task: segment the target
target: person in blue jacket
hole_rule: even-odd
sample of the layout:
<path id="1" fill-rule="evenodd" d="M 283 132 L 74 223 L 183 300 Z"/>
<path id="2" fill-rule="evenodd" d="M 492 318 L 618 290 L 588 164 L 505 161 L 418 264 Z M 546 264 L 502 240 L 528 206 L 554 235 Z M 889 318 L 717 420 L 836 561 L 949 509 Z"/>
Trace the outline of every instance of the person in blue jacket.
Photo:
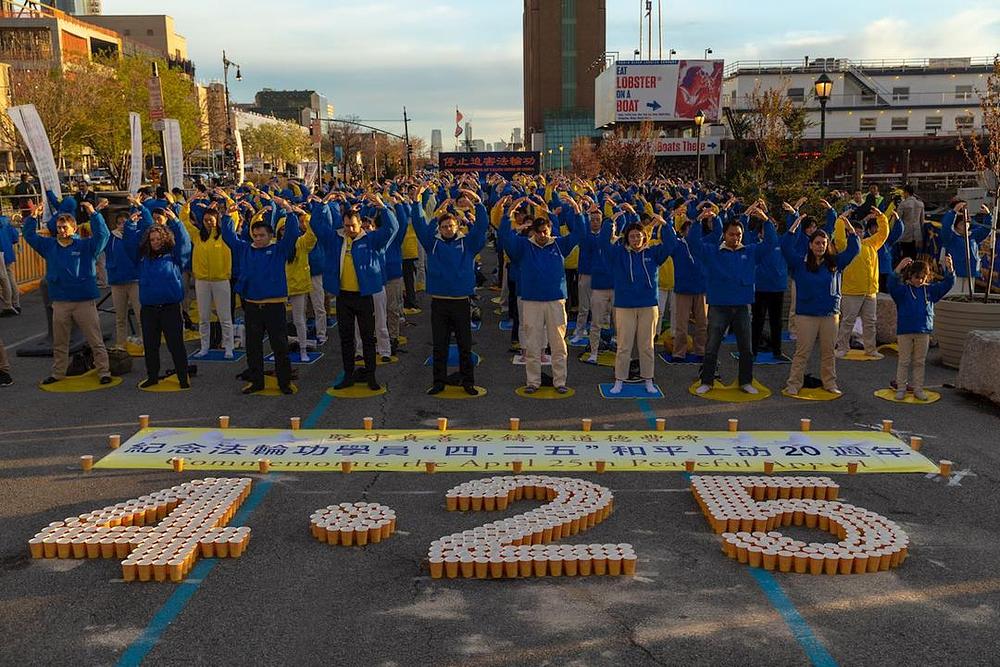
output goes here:
<path id="1" fill-rule="evenodd" d="M 137 211 L 125 226 L 123 240 L 126 252 L 133 263 L 138 265 L 140 314 L 147 379 L 140 384 L 140 388 L 148 388 L 157 385 L 160 379 L 160 350 L 161 338 L 166 340 L 167 347 L 173 361 L 179 386 L 183 389 L 188 388 L 187 355 L 183 338 L 183 322 L 180 305 L 184 297 L 182 273 L 192 249 L 191 239 L 172 208 L 152 210 L 158 216 L 164 216 L 165 224 L 154 223 L 150 217 Z"/>
<path id="2" fill-rule="evenodd" d="M 335 385 L 335 389 L 344 389 L 354 385 L 355 355 L 355 324 L 359 327 L 368 387 L 374 391 L 381 388 L 375 376 L 376 363 L 374 295 L 384 288 L 381 255 L 398 231 L 398 222 L 395 215 L 390 216 L 380 196 L 370 195 L 370 203 L 381 213 L 382 225 L 370 232 L 362 231 L 359 210 L 353 207 L 341 213 L 339 202 L 328 203 L 333 197 L 328 194 L 326 202 L 313 195 L 310 225 L 323 247 L 326 263 L 323 274 L 324 289 L 337 297 L 338 325 L 343 366 L 343 378 Z"/>
<path id="3" fill-rule="evenodd" d="M 893 259 L 897 252 L 897 245 L 904 231 L 904 224 L 897 211 L 894 208 L 889 216 L 890 230 L 886 242 L 878 249 L 879 285 L 879 292 L 888 293 L 888 280 L 893 271 Z M 875 235 L 877 228 L 877 221 L 869 221 L 867 231 L 869 236 Z"/>
<path id="4" fill-rule="evenodd" d="M 796 282 L 795 308 L 797 328 L 796 347 L 785 391 L 789 395 L 797 395 L 802 389 L 806 367 L 818 338 L 820 346 L 821 379 L 825 390 L 834 394 L 841 394 L 837 384 L 835 347 L 839 323 L 838 318 L 840 308 L 842 273 L 860 252 L 860 242 L 852 225 L 847 225 L 847 246 L 843 252 L 836 255 L 829 235 L 823 230 L 815 230 L 807 237 L 802 229 L 802 217 L 794 221 L 781 240 L 781 251 L 788 267 L 788 273 Z"/>
<path id="5" fill-rule="evenodd" d="M 248 369 L 245 376 L 250 382 L 242 391 L 246 395 L 264 390 L 263 338 L 266 333 L 275 358 L 275 371 L 280 391 L 286 395 L 294 393 L 291 383 L 291 365 L 287 339 L 286 308 L 288 293 L 285 265 L 288 260 L 294 256 L 296 243 L 300 233 L 298 222 L 288 201 L 273 196 L 271 206 L 271 219 L 254 222 L 250 227 L 251 242 L 237 236 L 231 214 L 237 211 L 232 208 L 222 221 L 221 229 L 223 239 L 232 252 L 234 265 L 239 265 L 240 271 L 236 289 L 243 302 L 245 321 L 245 343 Z M 280 241 L 274 244 L 274 223 L 279 205 L 286 211 L 286 230 Z"/>
<path id="6" fill-rule="evenodd" d="M 474 368 L 471 355 L 472 338 L 470 297 L 474 294 L 476 282 L 475 269 L 475 258 L 485 245 L 490 218 L 479 196 L 471 190 L 464 189 L 460 192 L 475 207 L 475 222 L 467 235 L 459 233 L 455 216 L 446 212 L 438 217 L 436 229 L 429 224 L 419 203 L 421 191 L 417 190 L 411 205 L 411 219 L 418 239 L 426 254 L 427 293 L 431 296 L 431 318 L 433 349 L 433 385 L 427 393 L 433 395 L 443 391 L 447 382 L 447 365 L 449 344 L 453 332 L 458 346 L 461 381 L 466 394 L 478 395 L 474 380 Z"/>
<path id="7" fill-rule="evenodd" d="M 2 257 L 0 261 L 0 317 L 6 317 L 14 315 L 20 315 L 21 311 L 20 304 L 20 297 L 16 277 L 14 271 L 14 265 L 16 261 L 16 245 L 19 240 L 19 234 L 6 215 L 0 215 L 0 253 Z"/>
<path id="8" fill-rule="evenodd" d="M 699 218 L 714 218 L 713 233 L 702 238 L 702 244 L 692 244 L 692 250 L 699 253 L 705 274 L 709 311 L 708 341 L 700 375 L 702 383 L 695 389 L 699 396 L 711 390 L 717 370 L 718 352 L 728 328 L 735 330 L 739 355 L 738 383 L 744 392 L 753 395 L 760 393 L 753 385 L 753 361 L 751 345 L 751 320 L 750 305 L 753 301 L 757 265 L 768 257 L 777 241 L 774 226 L 764 210 L 762 200 L 747 209 L 746 216 L 760 219 L 764 228 L 763 241 L 747 245 L 743 244 L 744 226 L 739 219 L 730 219 L 724 225 L 712 207 L 705 209 Z"/>
<path id="9" fill-rule="evenodd" d="M 663 231 L 660 244 L 650 246 L 647 233 L 641 223 L 632 223 L 626 226 L 620 244 L 613 234 L 612 221 L 605 222 L 601 233 L 602 249 L 613 277 L 615 324 L 617 343 L 615 367 L 615 381 L 609 393 L 617 394 L 622 391 L 624 381 L 628 379 L 634 342 L 637 348 L 640 366 L 640 376 L 648 393 L 656 392 L 653 380 L 654 368 L 654 349 L 658 318 L 659 267 L 671 256 L 677 241 L 673 226 L 667 223 L 659 216 L 655 216 Z"/>
<path id="10" fill-rule="evenodd" d="M 775 361 L 791 361 L 782 352 L 782 313 L 784 302 L 784 294 L 788 286 L 788 273 L 787 266 L 780 247 L 776 246 L 757 266 L 755 278 L 755 296 L 752 308 L 752 346 L 754 357 L 763 350 L 762 343 L 765 317 L 769 322 L 769 335 L 770 351 Z M 788 212 L 786 229 L 790 228 L 794 221 L 798 216 L 798 212 L 789 203 L 784 203 L 783 208 Z M 758 235 L 758 240 L 762 240 L 763 228 L 759 225 L 754 228 L 753 233 Z"/>
<path id="11" fill-rule="evenodd" d="M 895 399 L 905 400 L 909 378 L 915 400 L 926 401 L 928 397 L 924 389 L 925 362 L 934 322 L 934 304 L 948 294 L 955 281 L 953 261 L 949 255 L 940 260 L 945 279 L 930 284 L 931 266 L 922 260 L 903 259 L 889 278 L 889 292 L 897 306 L 897 330 L 898 356 Z"/>
<path id="12" fill-rule="evenodd" d="M 600 245 L 600 235 L 603 225 L 603 215 L 596 205 L 589 213 L 589 231 L 580 236 L 580 266 L 582 271 L 586 260 L 587 276 L 586 286 L 589 293 L 587 302 L 590 311 L 589 352 L 585 363 L 597 364 L 600 346 L 602 329 L 610 328 L 614 290 L 614 279 Z"/>
<path id="13" fill-rule="evenodd" d="M 124 350 L 128 341 L 128 319 L 130 307 L 137 318 L 142 310 L 139 295 L 139 268 L 126 249 L 124 234 L 131 215 L 136 216 L 136 221 L 150 213 L 146 208 L 133 206 L 130 213 L 123 211 L 117 214 L 115 220 L 115 227 L 111 232 L 105 251 L 105 261 L 115 314 L 115 346 Z"/>
<path id="14" fill-rule="evenodd" d="M 586 225 L 579 221 L 580 207 L 575 200 L 569 199 L 567 203 L 575 210 L 577 219 L 569 236 L 552 237 L 552 220 L 539 217 L 530 224 L 531 238 L 525 238 L 511 229 L 510 219 L 506 217 L 502 220 L 500 232 L 505 249 L 513 261 L 518 262 L 518 295 L 521 301 L 525 339 L 526 381 L 525 393 L 534 394 L 541 386 L 541 355 L 547 343 L 551 351 L 553 385 L 558 393 L 567 394 L 567 349 L 565 337 L 567 318 L 565 307 L 567 287 L 564 265 L 566 257 L 578 243 Z"/>
<path id="15" fill-rule="evenodd" d="M 108 240 L 109 232 L 101 213 L 88 202 L 82 205 L 88 216 L 91 232 L 90 238 L 82 239 L 76 234 L 77 226 L 75 215 L 68 212 L 59 213 L 54 220 L 55 237 L 38 236 L 38 216 L 44 212 L 41 205 L 32 205 L 30 215 L 24 222 L 23 233 L 28 244 L 46 260 L 46 283 L 52 306 L 53 348 L 52 374 L 44 380 L 42 384 L 52 384 L 65 378 L 69 360 L 69 346 L 72 327 L 75 322 L 91 347 L 101 384 L 109 384 L 111 380 L 110 366 L 96 305 L 99 294 L 96 273 L 96 263 Z"/>
<path id="16" fill-rule="evenodd" d="M 951 255 L 956 279 L 950 293 L 968 295 L 974 291 L 975 280 L 980 274 L 979 247 L 992 231 L 990 224 L 983 225 L 971 224 L 966 201 L 959 200 L 953 203 L 951 210 L 947 211 L 942 218 L 940 237 L 941 244 L 946 254 Z"/>

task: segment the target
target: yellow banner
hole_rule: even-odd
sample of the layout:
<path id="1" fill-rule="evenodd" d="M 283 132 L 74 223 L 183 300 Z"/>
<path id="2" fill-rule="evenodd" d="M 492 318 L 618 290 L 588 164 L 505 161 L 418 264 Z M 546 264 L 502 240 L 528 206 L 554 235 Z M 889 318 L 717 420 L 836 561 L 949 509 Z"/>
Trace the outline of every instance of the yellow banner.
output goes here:
<path id="1" fill-rule="evenodd" d="M 567 472 L 593 470 L 598 462 L 604 462 L 608 471 L 682 471 L 690 461 L 698 472 L 762 472 L 766 461 L 773 463 L 775 471 L 846 472 L 848 462 L 858 462 L 860 473 L 935 473 L 938 466 L 887 432 L 688 431 L 628 431 L 606 432 L 472 430 L 320 430 L 171 428 L 145 428 L 95 464 L 97 468 L 126 469 L 170 469 L 173 457 L 184 457 L 186 470 L 256 470 L 260 459 L 269 459 L 272 471 L 339 471 L 343 461 L 351 461 L 355 471 L 424 472 L 426 463 L 433 462 L 439 472 L 481 472 L 510 470 L 514 461 L 520 461 L 525 471 Z"/>

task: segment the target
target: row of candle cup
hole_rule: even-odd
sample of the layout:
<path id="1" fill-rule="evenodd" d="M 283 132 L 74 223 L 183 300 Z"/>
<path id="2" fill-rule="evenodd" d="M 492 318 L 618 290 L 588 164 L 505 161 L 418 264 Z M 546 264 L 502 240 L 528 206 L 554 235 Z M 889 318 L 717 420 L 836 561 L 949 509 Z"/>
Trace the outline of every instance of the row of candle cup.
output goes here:
<path id="1" fill-rule="evenodd" d="M 773 571 L 817 574 L 859 574 L 885 571 L 900 566 L 908 555 L 908 545 L 891 545 L 880 549 L 854 550 L 833 546 L 827 546 L 823 548 L 808 547 L 797 550 L 772 546 L 763 546 L 741 539 L 734 534 L 724 533 L 721 549 L 727 556 L 752 567 L 759 567 Z"/>
<path id="2" fill-rule="evenodd" d="M 549 576 L 634 575 L 638 556 L 630 544 L 617 545 L 505 547 L 497 550 L 450 552 L 432 549 L 428 556 L 428 565 L 432 578 L 467 578 L 490 579 Z"/>
<path id="3" fill-rule="evenodd" d="M 395 511 L 386 506 L 375 503 L 356 502 L 328 506 L 313 513 L 310 517 L 310 533 L 315 539 L 331 545 L 350 546 L 366 546 L 369 542 L 377 543 L 390 537 L 396 531 L 396 516 Z"/>
<path id="4" fill-rule="evenodd" d="M 168 542 L 144 543 L 121 563 L 123 579 L 127 582 L 136 581 L 167 581 L 178 582 L 184 579 L 193 567 L 199 556 L 210 558 L 238 558 L 245 552 L 250 539 L 250 529 L 245 527 L 239 528 L 225 528 L 203 536 Z"/>
<path id="5" fill-rule="evenodd" d="M 712 493 L 722 490 L 732 490 L 741 495 L 747 495 L 754 500 L 801 499 L 836 500 L 839 496 L 840 485 L 827 477 L 774 477 L 752 476 L 710 477 L 699 476 L 691 478 L 691 488 L 697 493 Z"/>

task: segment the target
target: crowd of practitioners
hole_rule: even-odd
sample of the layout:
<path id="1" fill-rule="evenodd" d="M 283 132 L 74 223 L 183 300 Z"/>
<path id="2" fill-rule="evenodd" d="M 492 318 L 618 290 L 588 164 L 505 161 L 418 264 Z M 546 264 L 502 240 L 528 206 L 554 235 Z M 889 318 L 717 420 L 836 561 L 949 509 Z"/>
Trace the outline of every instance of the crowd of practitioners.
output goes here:
<path id="1" fill-rule="evenodd" d="M 99 277 L 109 284 L 116 317 L 115 347 L 143 344 L 147 389 L 161 383 L 161 340 L 166 344 L 180 388 L 190 386 L 184 336 L 191 300 L 197 301 L 198 360 L 212 353 L 212 317 L 218 321 L 221 357 L 233 360 L 238 343 L 246 349 L 245 394 L 265 389 L 264 338 L 269 340 L 279 390 L 293 393 L 287 305 L 299 360 L 309 361 L 309 347 L 327 344 L 327 309 L 335 300 L 343 374 L 335 388 L 361 384 L 380 391 L 375 369 L 398 353 L 406 310 L 418 307 L 415 285 L 423 281 L 429 301 L 434 360 L 429 394 L 438 394 L 451 384 L 478 395 L 471 349 L 484 250 L 492 239 L 516 362 L 525 365 L 524 393 L 533 394 L 550 382 L 555 392 L 568 393 L 568 345 L 586 348 L 580 360 L 596 365 L 603 349 L 614 350 L 613 396 L 633 381 L 652 394 L 658 340 L 671 363 L 701 364 L 696 394 L 711 392 L 720 376 L 719 352 L 726 334 L 735 334 L 738 353 L 736 387 L 755 396 L 753 366 L 760 353 L 790 365 L 786 394 L 802 392 L 810 357 L 817 347 L 822 389 L 839 395 L 835 360 L 849 354 L 858 321 L 864 356 L 878 358 L 875 335 L 877 293 L 887 292 L 897 304 L 899 356 L 896 383 L 898 399 L 911 387 L 916 400 L 926 400 L 922 379 L 936 302 L 951 292 L 970 293 L 982 277 L 998 267 L 992 218 L 986 206 L 972 215 L 963 201 L 954 201 L 936 236 L 926 235 L 924 206 L 908 185 L 884 198 L 874 186 L 868 193 L 831 192 L 829 199 L 794 201 L 772 210 L 763 199 L 747 202 L 721 187 L 678 178 L 659 178 L 640 183 L 543 176 L 425 174 L 359 188 L 333 180 L 312 189 L 300 181 L 280 179 L 228 188 L 198 186 L 191 192 L 142 189 L 110 222 L 104 218 L 107 202 L 85 192 L 59 199 L 47 192 L 48 214 L 40 201 L 26 203 L 21 233 L 44 260 L 53 321 L 53 365 L 44 385 L 66 378 L 71 330 L 75 323 L 92 349 L 99 383 L 111 383 L 111 370 L 98 315 Z M 0 217 L 0 247 L 5 263 L 0 289 L 4 316 L 20 313 L 11 267 L 18 230 Z M 784 298 L 791 291 L 787 324 L 795 346 L 791 360 L 783 352 Z M 458 374 L 449 375 L 449 347 L 453 339 L 458 351 Z M 0 343 L 0 385 L 12 382 Z M 129 335 L 129 310 L 138 315 L 141 338 Z M 568 334 L 568 313 L 575 310 L 575 325 Z"/>

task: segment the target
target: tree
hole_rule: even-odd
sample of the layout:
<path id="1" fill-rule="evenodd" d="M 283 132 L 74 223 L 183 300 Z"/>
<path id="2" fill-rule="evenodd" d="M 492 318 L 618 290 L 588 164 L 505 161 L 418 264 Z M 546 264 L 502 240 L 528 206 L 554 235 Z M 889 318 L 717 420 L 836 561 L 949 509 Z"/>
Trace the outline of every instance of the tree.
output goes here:
<path id="1" fill-rule="evenodd" d="M 804 155 L 802 149 L 804 131 L 811 126 L 804 108 L 798 106 L 787 96 L 787 83 L 779 87 L 762 90 L 759 84 L 747 97 L 749 110 L 737 117 L 737 127 L 732 128 L 734 136 L 743 137 L 736 141 L 736 150 L 730 153 L 729 178 L 733 190 L 747 201 L 765 198 L 772 210 L 780 210 L 781 203 L 805 196 L 815 199 L 824 196 L 825 191 L 815 185 L 826 166 L 842 154 L 844 149 L 844 142 L 830 142 L 818 156 Z"/>
<path id="2" fill-rule="evenodd" d="M 632 181 L 640 181 L 649 178 L 652 174 L 655 159 L 653 151 L 654 126 L 652 122 L 643 120 L 634 136 L 627 136 L 623 130 L 619 130 L 603 139 L 597 151 L 597 156 L 602 171 L 615 177 Z"/>
<path id="3" fill-rule="evenodd" d="M 601 166 L 597 153 L 590 138 L 581 136 L 575 139 L 570 151 L 570 158 L 572 171 L 577 177 L 588 179 L 596 178 L 600 174 Z"/>
<path id="4" fill-rule="evenodd" d="M 980 106 L 983 116 L 982 126 L 986 137 L 978 136 L 974 133 L 960 135 L 959 147 L 974 169 L 982 173 L 984 182 L 993 187 L 994 203 L 992 210 L 995 219 L 1000 213 L 1000 158 L 1000 55 L 995 55 L 993 63 L 993 70 L 987 80 L 986 91 L 980 91 Z M 983 303 L 988 303 L 993 284 L 993 272 L 991 271 Z"/>
<path id="5" fill-rule="evenodd" d="M 299 162 L 309 157 L 312 147 L 309 136 L 302 127 L 290 122 L 276 120 L 240 130 L 246 155 L 255 155 L 283 169 L 286 164 Z"/>
<path id="6" fill-rule="evenodd" d="M 334 147 L 340 147 L 342 152 L 341 177 L 347 179 L 349 174 L 355 174 L 358 169 L 355 160 L 356 153 L 361 150 L 364 144 L 364 133 L 362 128 L 349 122 L 331 123 L 331 135 Z M 360 120 L 355 116 L 349 116 L 344 120 L 355 121 Z"/>

